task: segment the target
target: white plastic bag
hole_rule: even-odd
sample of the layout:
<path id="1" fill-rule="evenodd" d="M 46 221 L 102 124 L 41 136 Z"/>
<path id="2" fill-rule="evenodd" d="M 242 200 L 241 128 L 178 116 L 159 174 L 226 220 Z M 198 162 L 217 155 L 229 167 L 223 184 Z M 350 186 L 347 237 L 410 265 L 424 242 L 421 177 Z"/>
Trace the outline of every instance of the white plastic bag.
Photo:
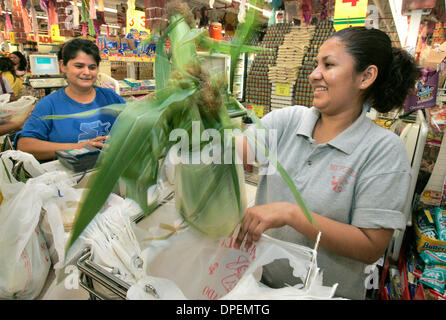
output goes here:
<path id="1" fill-rule="evenodd" d="M 4 114 L 8 114 L 11 116 L 10 121 L 17 122 L 23 121 L 28 113 L 32 108 L 35 102 L 36 102 L 36 98 L 32 96 L 22 96 L 17 100 L 13 102 L 5 103 L 0 103 L 0 112 Z"/>
<path id="2" fill-rule="evenodd" d="M 165 299 L 174 299 L 179 289 L 187 299 L 213 300 L 220 299 L 239 299 L 243 297 L 262 299 L 274 294 L 276 298 L 301 299 L 328 299 L 333 297 L 336 287 L 322 287 L 321 276 L 317 267 L 314 250 L 309 248 L 277 240 L 263 235 L 260 241 L 256 243 L 247 250 L 242 242 L 240 249 L 234 248 L 235 238 L 224 238 L 217 242 L 200 234 L 193 229 L 189 228 L 178 232 L 165 240 L 153 240 L 148 242 L 142 253 L 145 274 L 156 279 L 160 278 L 170 280 L 169 287 L 163 287 L 163 283 L 157 280 L 158 287 L 146 278 L 145 282 L 137 284 L 128 292 L 127 299 L 153 299 L 153 295 L 144 291 L 145 285 L 151 284 L 157 292 L 163 292 Z M 261 271 L 261 267 L 275 260 L 284 258 L 289 260 L 294 276 L 301 279 L 308 286 L 298 285 L 280 290 L 269 288 L 261 285 L 257 274 Z M 247 284 L 252 292 L 244 292 Z M 173 292 L 171 298 L 166 290 Z M 172 289 L 172 281 L 177 287 Z"/>
<path id="3" fill-rule="evenodd" d="M 51 192 L 49 187 L 43 184 L 34 184 L 29 181 L 25 184 L 21 182 L 15 183 L 9 185 L 8 192 L 13 189 L 17 192 L 15 196 L 5 198 L 0 207 L 0 233 L 1 237 L 0 246 L 0 298 L 13 299 L 32 299 L 38 296 L 45 283 L 51 263 L 45 241 L 38 225 L 39 224 L 41 208 L 45 198 L 49 196 Z"/>
<path id="4" fill-rule="evenodd" d="M 74 263 L 85 248 L 89 247 L 92 254 L 92 261 L 99 265 L 122 280 L 133 285 L 138 279 L 142 277 L 142 261 L 140 258 L 141 249 L 134 233 L 132 226 L 132 218 L 141 213 L 139 205 L 134 201 L 130 199 L 124 199 L 114 194 L 111 194 L 101 210 L 90 223 L 73 245 L 68 252 L 65 262 L 67 264 Z"/>
<path id="5" fill-rule="evenodd" d="M 52 260 L 47 247 L 47 239 L 42 231 L 42 211 L 47 212 L 51 216 L 57 215 L 58 203 L 62 197 L 61 189 L 66 195 L 75 182 L 66 172 L 57 171 L 46 173 L 38 162 L 32 155 L 20 151 L 10 150 L 0 154 L 2 164 L 0 168 L 0 188 L 3 197 L 3 201 L 0 206 L 0 297 L 10 299 L 34 299 L 39 295 L 46 281 Z M 28 179 L 26 183 L 17 181 L 11 173 L 13 169 L 13 160 L 23 162 L 23 167 L 33 178 Z M 55 250 L 60 257 L 63 253 L 63 247 L 65 243 L 62 235 L 57 233 L 53 243 L 57 245 Z M 44 220 L 47 215 L 43 215 Z"/>

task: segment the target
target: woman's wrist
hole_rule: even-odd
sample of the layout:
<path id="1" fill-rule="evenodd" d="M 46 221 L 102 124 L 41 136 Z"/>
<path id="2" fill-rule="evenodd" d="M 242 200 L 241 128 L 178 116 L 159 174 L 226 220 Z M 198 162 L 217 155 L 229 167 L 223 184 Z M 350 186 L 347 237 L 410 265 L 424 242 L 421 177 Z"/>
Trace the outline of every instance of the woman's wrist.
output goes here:
<path id="1" fill-rule="evenodd" d="M 300 207 L 296 204 L 290 204 L 286 213 L 286 224 L 295 227 L 293 226 L 297 226 L 301 224 L 302 211 Z"/>

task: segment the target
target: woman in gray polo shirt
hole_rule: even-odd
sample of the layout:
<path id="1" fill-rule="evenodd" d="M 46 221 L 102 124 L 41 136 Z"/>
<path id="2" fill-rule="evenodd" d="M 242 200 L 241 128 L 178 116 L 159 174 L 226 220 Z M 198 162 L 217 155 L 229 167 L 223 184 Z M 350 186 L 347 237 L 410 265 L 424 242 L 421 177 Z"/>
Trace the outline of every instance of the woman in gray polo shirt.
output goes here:
<path id="1" fill-rule="evenodd" d="M 392 48 L 390 38 L 382 30 L 354 27 L 338 31 L 321 46 L 316 59 L 316 66 L 309 79 L 314 91 L 313 107 L 293 106 L 270 112 L 261 121 L 266 130 L 276 130 L 276 141 L 270 141 L 266 133 L 265 144 L 292 177 L 313 216 L 315 226 L 309 223 L 278 173 L 262 175 L 256 197 L 256 205 L 245 212 L 237 242 L 238 246 L 246 236 L 246 246 L 259 239 L 261 234 L 266 231 L 275 238 L 312 247 L 320 229 L 322 233 L 318 257 L 318 266 L 324 271 L 324 285 L 339 284 L 336 292 L 337 296 L 354 299 L 363 299 L 365 295 L 366 266 L 375 262 L 382 256 L 389 244 L 394 230 L 404 228 L 405 220 L 403 212 L 410 180 L 410 166 L 403 143 L 397 135 L 372 123 L 366 116 L 367 107 L 371 106 L 379 112 L 386 112 L 402 106 L 409 91 L 414 87 L 419 71 L 412 57 L 403 50 Z M 292 270 L 287 261 L 276 261 L 264 267 L 262 281 L 272 287 L 281 287 L 287 284 L 294 285 L 299 281 L 292 276 Z"/>

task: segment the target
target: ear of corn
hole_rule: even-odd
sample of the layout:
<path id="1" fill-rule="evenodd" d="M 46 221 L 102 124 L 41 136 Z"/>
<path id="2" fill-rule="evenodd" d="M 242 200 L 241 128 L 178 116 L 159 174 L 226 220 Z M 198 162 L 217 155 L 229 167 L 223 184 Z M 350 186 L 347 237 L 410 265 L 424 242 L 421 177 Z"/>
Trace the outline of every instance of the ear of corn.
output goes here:
<path id="1" fill-rule="evenodd" d="M 234 143 L 228 146 L 223 138 L 225 129 L 241 128 L 230 119 L 227 111 L 238 108 L 238 103 L 234 97 L 228 93 L 225 83 L 218 75 L 210 75 L 201 65 L 195 49 L 195 43 L 208 46 L 212 50 L 231 54 L 231 69 L 235 69 L 235 63 L 241 52 L 257 52 L 261 49 L 244 45 L 254 31 L 256 16 L 254 10 L 250 9 L 244 24 L 237 29 L 235 40 L 231 44 L 218 43 L 206 36 L 199 30 L 191 29 L 182 15 L 176 12 L 170 15 L 170 24 L 160 36 L 156 49 L 155 69 L 156 85 L 155 95 L 148 100 L 131 102 L 126 105 L 106 107 L 100 110 L 109 110 L 120 113 L 109 135 L 109 140 L 98 160 L 96 169 L 91 176 L 79 207 L 67 246 L 68 250 L 102 207 L 119 179 L 126 187 L 126 196 L 138 202 L 145 214 L 150 214 L 157 205 L 147 202 L 147 189 L 157 183 L 159 172 L 159 163 L 164 160 L 168 151 L 178 142 L 169 140 L 171 132 L 176 129 L 183 129 L 191 138 L 194 120 L 199 122 L 201 132 L 206 129 L 213 129 L 220 133 L 221 141 L 211 142 L 221 146 L 222 155 L 230 154 L 232 160 L 231 164 L 178 164 L 176 172 L 176 205 L 184 220 L 191 226 L 215 239 L 230 234 L 240 221 L 246 206 L 242 167 L 236 164 Z M 305 207 L 300 195 L 285 170 L 278 164 L 279 171 L 294 194 L 299 204 Z M 167 38 L 171 45 L 171 56 L 166 53 L 164 43 Z M 198 152 L 208 147 L 210 143 L 200 142 Z M 83 113 L 76 116 L 85 116 L 91 113 Z M 190 140 L 186 146 L 193 147 Z M 63 117 L 53 116 L 54 119 Z"/>

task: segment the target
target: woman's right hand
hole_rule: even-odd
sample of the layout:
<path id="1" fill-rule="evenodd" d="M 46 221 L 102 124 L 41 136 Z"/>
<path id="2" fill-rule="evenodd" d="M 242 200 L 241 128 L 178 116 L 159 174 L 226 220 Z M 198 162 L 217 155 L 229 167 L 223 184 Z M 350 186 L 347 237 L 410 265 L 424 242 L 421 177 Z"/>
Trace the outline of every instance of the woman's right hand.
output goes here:
<path id="1" fill-rule="evenodd" d="M 108 136 L 99 136 L 97 137 L 92 139 L 84 142 L 83 141 L 82 146 L 87 145 L 92 146 L 96 148 L 103 148 L 104 146 L 104 142 L 107 138 L 108 140 Z"/>

